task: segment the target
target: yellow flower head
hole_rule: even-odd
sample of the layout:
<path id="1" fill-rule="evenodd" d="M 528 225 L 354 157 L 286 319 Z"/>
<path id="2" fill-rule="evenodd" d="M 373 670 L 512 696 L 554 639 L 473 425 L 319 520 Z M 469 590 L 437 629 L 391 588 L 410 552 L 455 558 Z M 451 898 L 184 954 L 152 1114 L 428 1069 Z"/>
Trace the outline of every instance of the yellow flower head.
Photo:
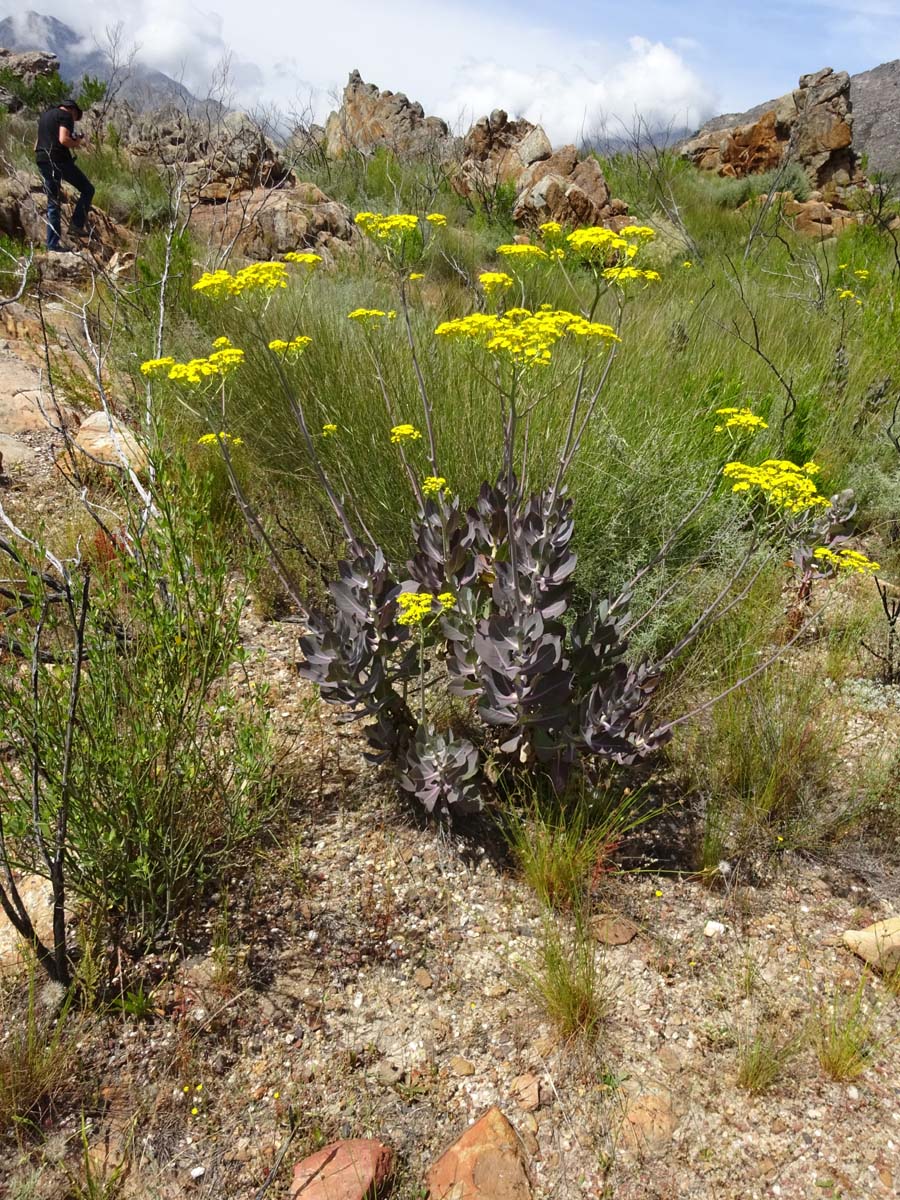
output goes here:
<path id="1" fill-rule="evenodd" d="M 286 261 L 302 267 L 311 272 L 322 262 L 322 257 L 316 253 L 310 252 L 289 252 L 284 255 Z"/>
<path id="2" fill-rule="evenodd" d="M 224 269 L 211 273 L 204 273 L 192 288 L 217 300 L 227 296 L 239 296 L 258 292 L 270 293 L 279 288 L 287 288 L 287 268 L 283 262 L 270 261 L 254 263 L 237 271 L 234 276 Z"/>
<path id="3" fill-rule="evenodd" d="M 435 598 L 431 593 L 409 592 L 403 592 L 397 596 L 396 603 L 400 611 L 397 620 L 398 624 L 408 626 L 420 625 L 432 612 Z"/>
<path id="4" fill-rule="evenodd" d="M 418 281 L 424 278 L 424 273 L 418 272 L 412 272 L 408 278 L 410 282 Z"/>
<path id="5" fill-rule="evenodd" d="M 545 250 L 538 246 L 526 243 L 512 243 L 497 246 L 496 253 L 505 257 L 518 259 L 524 261 L 535 261 L 546 260 L 550 257 Z"/>
<path id="6" fill-rule="evenodd" d="M 691 260 L 684 260 L 681 266 L 685 269 L 692 269 L 694 264 Z"/>
<path id="7" fill-rule="evenodd" d="M 168 373 L 169 369 L 176 363 L 174 357 L 165 357 L 163 358 L 148 360 L 142 363 L 140 367 L 140 371 L 144 376 L 149 377 L 161 374 Z"/>
<path id="8" fill-rule="evenodd" d="M 437 602 L 444 608 L 450 608 L 454 606 L 456 602 L 456 597 L 454 593 L 450 592 L 444 592 L 437 595 Z"/>
<path id="9" fill-rule="evenodd" d="M 336 435 L 338 431 L 338 425 L 331 423 L 323 424 L 322 431 L 322 436 L 326 438 L 331 437 Z"/>
<path id="10" fill-rule="evenodd" d="M 621 284 L 630 280 L 659 281 L 661 277 L 657 271 L 641 269 L 626 265 L 606 268 L 602 272 L 604 277 L 616 283 Z"/>
<path id="11" fill-rule="evenodd" d="M 348 313 L 348 319 L 352 320 L 364 325 L 371 325 L 378 324 L 383 318 L 392 319 L 392 314 L 381 310 L 362 308 L 358 308 Z"/>
<path id="12" fill-rule="evenodd" d="M 487 297 L 491 298 L 496 295 L 513 286 L 514 280 L 510 275 L 502 272 L 484 272 L 479 275 L 479 281 Z"/>
<path id="13" fill-rule="evenodd" d="M 401 444 L 405 442 L 418 440 L 422 436 L 420 431 L 415 428 L 412 424 L 404 423 L 392 427 L 391 432 L 391 442 L 394 444 Z"/>
<path id="14" fill-rule="evenodd" d="M 370 212 L 360 212 L 354 218 L 355 224 L 368 236 L 374 240 L 386 243 L 394 243 L 401 242 L 405 236 L 417 231 L 419 220 L 415 214 L 394 214 L 388 215 Z"/>
<path id="15" fill-rule="evenodd" d="M 850 288 L 838 288 L 838 299 L 842 301 L 856 299 L 855 293 Z"/>
<path id="16" fill-rule="evenodd" d="M 444 477 L 432 476 L 428 476 L 423 480 L 422 487 L 423 496 L 430 497 L 440 494 L 446 485 L 446 480 Z"/>
<path id="17" fill-rule="evenodd" d="M 231 348 L 232 343 L 227 336 L 221 336 L 213 341 L 213 349 L 220 349 Z"/>
<path id="18" fill-rule="evenodd" d="M 638 250 L 638 243 L 629 241 L 627 237 L 614 231 L 601 226 L 596 226 L 576 230 L 569 234 L 566 239 L 571 251 L 586 262 L 594 264 L 607 262 L 617 254 L 621 254 L 628 258 L 633 258 Z M 632 226 L 632 230 L 645 227 Z"/>
<path id="19" fill-rule="evenodd" d="M 268 347 L 271 351 L 288 360 L 292 360 L 300 356 L 313 339 L 307 336 L 299 335 L 288 341 L 276 339 L 269 342 Z"/>
<path id="20" fill-rule="evenodd" d="M 535 312 L 522 308 L 513 308 L 500 315 L 477 313 L 440 324 L 435 331 L 436 336 L 473 341 L 492 354 L 506 356 L 519 366 L 544 366 L 550 363 L 554 345 L 565 336 L 595 345 L 619 340 L 612 327 L 587 320 L 583 317 L 564 310 L 541 309 Z"/>
<path id="21" fill-rule="evenodd" d="M 220 431 L 218 434 L 214 433 L 208 433 L 201 436 L 197 441 L 197 445 L 202 446 L 209 446 L 218 445 L 219 441 L 226 442 L 233 446 L 239 446 L 243 444 L 243 440 L 240 437 L 236 437 L 225 431 Z M 198 1089 L 203 1085 L 198 1085 Z"/>
<path id="22" fill-rule="evenodd" d="M 445 215 L 438 213 L 431 213 L 426 216 L 426 220 L 435 227 L 444 227 L 447 223 L 447 219 Z"/>
<path id="23" fill-rule="evenodd" d="M 740 431 L 755 431 L 768 428 L 768 424 L 760 417 L 756 415 L 747 407 L 740 408 L 730 407 L 716 409 L 716 415 L 727 418 L 715 427 L 715 432 L 720 432 L 730 429 L 736 429 Z"/>
<path id="24" fill-rule="evenodd" d="M 723 476 L 732 482 L 732 493 L 758 493 L 774 508 L 794 514 L 820 507 L 831 507 L 827 498 L 819 494 L 811 477 L 818 469 L 814 463 L 806 463 L 802 467 L 790 461 L 769 459 L 757 467 L 736 461 L 728 463 L 723 469 Z"/>
<path id="25" fill-rule="evenodd" d="M 833 569 L 838 573 L 848 574 L 873 575 L 880 570 L 880 564 L 869 559 L 861 553 L 852 549 L 844 548 L 834 551 L 825 547 L 820 547 L 813 551 L 813 557 L 820 565 Z"/>

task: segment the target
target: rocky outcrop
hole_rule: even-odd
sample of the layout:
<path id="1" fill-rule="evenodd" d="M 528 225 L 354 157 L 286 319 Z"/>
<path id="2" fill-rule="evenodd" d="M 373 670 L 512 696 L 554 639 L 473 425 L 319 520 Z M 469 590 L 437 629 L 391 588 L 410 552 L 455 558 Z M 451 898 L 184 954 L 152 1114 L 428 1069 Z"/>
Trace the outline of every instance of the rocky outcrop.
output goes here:
<path id="1" fill-rule="evenodd" d="M 19 241 L 38 246 L 44 245 L 46 238 L 46 211 L 47 203 L 40 176 L 26 171 L 18 171 L 5 178 L 0 178 L 0 233 Z M 101 209 L 93 208 L 90 216 L 91 238 L 80 248 L 78 260 L 84 264 L 84 274 L 90 274 L 90 260 L 109 263 L 116 255 L 121 262 L 121 254 L 132 247 L 135 239 L 130 231 L 107 216 Z M 63 239 L 66 232 L 66 215 L 64 210 Z"/>
<path id="2" fill-rule="evenodd" d="M 513 217 L 518 224 L 534 227 L 546 221 L 555 221 L 568 226 L 610 224 L 627 211 L 625 203 L 612 200 L 598 161 L 592 157 L 580 159 L 573 144 L 554 151 L 543 129 L 523 119 L 511 121 L 503 110 L 496 110 L 472 127 L 463 142 L 461 160 L 453 175 L 453 186 L 460 195 L 483 200 L 493 194 L 500 185 L 511 184 L 517 189 Z"/>
<path id="3" fill-rule="evenodd" d="M 853 107 L 853 144 L 858 154 L 863 158 L 866 173 L 878 173 L 896 177 L 900 176 L 900 58 L 856 75 L 851 78 L 851 96 Z"/>
<path id="4" fill-rule="evenodd" d="M 191 225 L 211 245 L 221 252 L 230 249 L 247 258 L 266 260 L 289 251 L 303 248 L 334 253 L 342 245 L 352 242 L 357 236 L 351 212 L 347 207 L 330 199 L 315 184 L 300 182 L 275 189 L 258 188 L 234 197 L 225 204 L 202 204 L 195 209 Z"/>
<path id="5" fill-rule="evenodd" d="M 245 113 L 234 112 L 223 115 L 215 108 L 202 115 L 191 115 L 175 105 L 154 112 L 134 114 L 127 110 L 118 114 L 116 123 L 124 128 L 123 140 L 129 153 L 139 159 L 147 159 L 174 168 L 183 175 L 190 197 L 213 203 L 223 202 L 237 193 L 275 186 L 291 178 L 290 170 L 279 149 L 262 128 Z"/>
<path id="6" fill-rule="evenodd" d="M 409 100 L 405 94 L 380 89 L 363 81 L 358 71 L 353 70 L 344 91 L 340 109 L 329 114 L 324 131 L 324 146 L 330 157 L 339 158 L 354 150 L 367 153 L 383 147 L 403 157 L 421 157 L 436 154 L 443 157 L 450 139 L 449 128 L 440 118 L 425 115 L 421 104 Z"/>
<path id="7" fill-rule="evenodd" d="M 54 54 L 40 50 L 17 52 L 0 47 L 0 71 L 10 74 L 23 82 L 27 86 L 33 85 L 38 78 L 49 77 L 59 70 L 59 61 Z M 0 84 L 0 108 L 4 108 L 8 111 L 17 111 L 21 106 L 21 101 L 7 88 Z"/>
<path id="8" fill-rule="evenodd" d="M 753 110 L 753 120 L 722 128 L 721 119 L 712 122 L 682 146 L 682 153 L 703 170 L 712 170 L 723 176 L 742 177 L 776 168 L 788 159 L 797 162 L 805 171 L 813 188 L 819 188 L 831 183 L 845 187 L 855 175 L 856 163 L 853 145 L 850 79 L 848 73 L 826 68 L 815 73 L 802 76 L 797 89 L 775 101 L 764 111 Z"/>

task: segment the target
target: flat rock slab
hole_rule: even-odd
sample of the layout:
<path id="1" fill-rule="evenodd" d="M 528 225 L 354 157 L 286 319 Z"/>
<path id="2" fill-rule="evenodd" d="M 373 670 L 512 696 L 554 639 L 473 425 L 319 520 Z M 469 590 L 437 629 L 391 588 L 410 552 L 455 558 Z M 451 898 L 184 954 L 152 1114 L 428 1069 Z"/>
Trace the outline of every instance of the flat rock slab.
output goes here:
<path id="1" fill-rule="evenodd" d="M 374 1139 L 352 1139 L 333 1143 L 295 1165 L 289 1200 L 364 1200 L 382 1194 L 393 1170 L 393 1153 L 389 1147 Z"/>
<path id="2" fill-rule="evenodd" d="M 843 935 L 843 943 L 865 961 L 888 974 L 900 969 L 900 917 L 895 917 L 874 923 L 862 930 L 848 930 Z"/>
<path id="3" fill-rule="evenodd" d="M 38 935 L 46 946 L 52 946 L 53 936 L 53 925 L 52 890 L 49 880 L 35 875 L 26 875 L 17 879 L 17 888 Z M 17 967 L 22 960 L 22 941 L 0 907 L 0 972 Z"/>
<path id="4" fill-rule="evenodd" d="M 101 410 L 90 415 L 79 428 L 74 441 L 75 449 L 81 451 L 94 465 L 122 467 L 126 464 L 139 474 L 146 470 L 148 463 L 146 452 L 134 434 L 120 421 Z"/>
<path id="5" fill-rule="evenodd" d="M 0 433 L 0 467 L 5 473 L 11 468 L 31 463 L 36 457 L 36 453 L 32 448 L 4 433 Z"/>
<path id="6" fill-rule="evenodd" d="M 431 1168 L 427 1176 L 429 1200 L 531 1200 L 531 1187 L 522 1146 L 514 1129 L 502 1112 L 495 1105 L 464 1132 Z"/>

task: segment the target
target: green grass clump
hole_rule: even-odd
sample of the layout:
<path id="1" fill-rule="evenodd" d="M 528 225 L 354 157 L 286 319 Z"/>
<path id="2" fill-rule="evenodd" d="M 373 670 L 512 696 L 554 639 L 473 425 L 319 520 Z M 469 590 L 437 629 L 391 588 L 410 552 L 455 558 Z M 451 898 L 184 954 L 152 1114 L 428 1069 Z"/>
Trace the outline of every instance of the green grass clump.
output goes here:
<path id="1" fill-rule="evenodd" d="M 851 989 L 836 989 L 829 999 L 820 1001 L 812 1018 L 810 1036 L 820 1066 L 829 1077 L 837 1081 L 848 1081 L 859 1077 L 873 1060 L 879 1049 L 879 1041 L 875 1029 L 879 1009 L 866 1003 L 865 990 L 867 979 L 865 972 L 856 987 Z"/>

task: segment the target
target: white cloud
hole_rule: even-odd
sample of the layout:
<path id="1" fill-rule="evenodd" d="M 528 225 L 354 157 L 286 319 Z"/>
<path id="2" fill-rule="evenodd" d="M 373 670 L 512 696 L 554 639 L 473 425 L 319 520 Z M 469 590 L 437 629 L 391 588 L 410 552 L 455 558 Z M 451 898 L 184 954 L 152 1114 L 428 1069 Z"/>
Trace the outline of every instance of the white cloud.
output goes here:
<path id="1" fill-rule="evenodd" d="M 308 0 L 289 5 L 273 0 L 221 0 L 217 12 L 181 0 L 96 0 L 88 7 L 80 0 L 52 0 L 52 13 L 86 35 L 122 20 L 126 39 L 140 45 L 140 61 L 175 76 L 200 93 L 225 53 L 231 51 L 237 103 L 247 106 L 274 101 L 285 108 L 314 96 L 319 117 L 330 107 L 328 96 L 342 87 L 351 68 L 358 67 L 365 79 L 420 100 L 428 112 L 444 116 L 451 124 L 476 118 L 496 107 L 542 122 L 554 142 L 569 141 L 595 128 L 601 114 L 630 123 L 635 112 L 658 122 L 695 123 L 714 108 L 714 97 L 683 57 L 687 49 L 639 38 L 590 40 L 590 28 L 570 32 L 531 24 L 521 11 L 495 4 L 450 4 L 437 0 L 346 0 L 330 9 Z M 20 12 L 20 0 L 0 0 L 0 12 L 13 5 Z"/>

